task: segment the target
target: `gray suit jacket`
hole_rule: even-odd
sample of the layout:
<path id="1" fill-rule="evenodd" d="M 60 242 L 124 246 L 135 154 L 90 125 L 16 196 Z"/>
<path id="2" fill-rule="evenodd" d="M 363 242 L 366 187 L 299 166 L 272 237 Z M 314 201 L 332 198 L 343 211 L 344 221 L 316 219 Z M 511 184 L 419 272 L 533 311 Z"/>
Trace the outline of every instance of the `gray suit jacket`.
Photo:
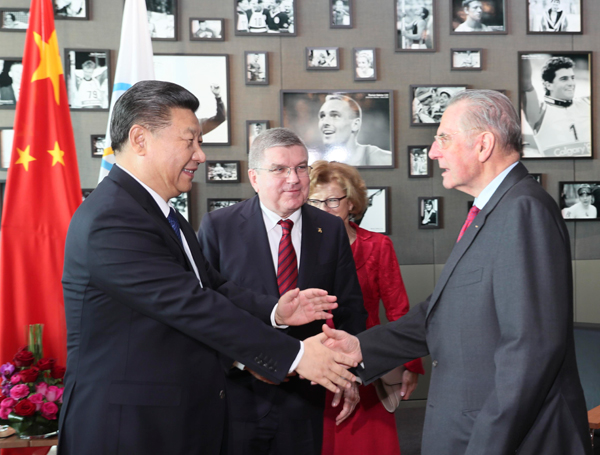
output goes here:
<path id="1" fill-rule="evenodd" d="M 572 280 L 569 235 L 556 203 L 529 175 L 524 165 L 518 164 L 508 175 L 453 250 L 431 296 L 398 321 L 359 334 L 365 367 L 360 376 L 370 382 L 392 368 L 411 359 L 431 354 L 433 365 L 422 445 L 422 455 L 512 455 L 574 455 L 591 453 L 585 405 L 575 359 L 573 332 Z"/>

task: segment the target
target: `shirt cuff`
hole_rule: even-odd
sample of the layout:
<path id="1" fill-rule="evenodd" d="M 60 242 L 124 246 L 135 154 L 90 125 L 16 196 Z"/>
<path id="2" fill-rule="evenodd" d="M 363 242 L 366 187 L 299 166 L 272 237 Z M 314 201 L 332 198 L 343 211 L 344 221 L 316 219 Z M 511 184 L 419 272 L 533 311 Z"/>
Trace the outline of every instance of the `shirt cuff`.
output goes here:
<path id="1" fill-rule="evenodd" d="M 300 348 L 298 353 L 288 372 L 288 373 L 292 373 L 297 367 L 300 362 L 302 357 L 304 353 L 304 345 L 302 341 L 298 341 L 300 342 Z"/>
<path id="2" fill-rule="evenodd" d="M 271 313 L 271 318 L 270 316 L 271 323 L 274 328 L 282 329 L 286 329 L 290 326 L 286 325 L 280 325 L 276 324 L 275 315 L 278 305 L 277 303 L 273 308 L 272 312 Z"/>

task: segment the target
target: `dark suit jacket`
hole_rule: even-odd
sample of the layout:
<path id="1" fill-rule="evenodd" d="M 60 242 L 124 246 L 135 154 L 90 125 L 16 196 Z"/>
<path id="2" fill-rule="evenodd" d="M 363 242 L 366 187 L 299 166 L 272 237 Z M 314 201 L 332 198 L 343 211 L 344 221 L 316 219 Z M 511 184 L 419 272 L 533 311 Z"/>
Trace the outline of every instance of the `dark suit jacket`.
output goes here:
<path id="1" fill-rule="evenodd" d="M 64 399 L 60 417 L 60 454 L 219 454 L 226 413 L 225 376 L 217 352 L 240 360 L 273 381 L 280 382 L 286 375 L 300 348 L 297 341 L 266 325 L 276 299 L 258 295 L 229 283 L 209 265 L 202 255 L 191 226 L 179 215 L 179 221 L 196 263 L 203 283 L 201 287 L 174 232 L 150 194 L 124 171 L 115 166 L 74 215 L 67 235 L 63 281 L 66 314 L 68 355 Z"/>
<path id="2" fill-rule="evenodd" d="M 423 437 L 422 455 L 509 455 L 578 455 L 591 453 L 584 398 L 578 375 L 574 349 L 571 261 L 569 235 L 556 203 L 529 175 L 524 165 L 518 164 L 508 175 L 454 248 L 431 296 L 399 320 L 359 335 L 366 370 L 359 374 L 369 382 L 393 367 L 410 359 L 431 353 L 433 365 Z"/>
<path id="3" fill-rule="evenodd" d="M 251 199 L 207 214 L 203 218 L 198 236 L 203 252 L 207 259 L 225 278 L 254 291 L 274 296 L 279 296 L 276 274 L 258 196 Z M 339 307 L 333 311 L 335 326 L 356 334 L 365 329 L 366 314 L 349 241 L 341 219 L 306 204 L 302 208 L 302 241 L 298 285 L 300 289 L 319 288 L 337 296 Z M 255 420 L 264 416 L 270 409 L 272 403 L 285 401 L 289 410 L 298 418 L 317 412 L 321 417 L 324 400 L 324 390 L 296 377 L 278 387 L 274 387 L 256 380 L 247 373 L 232 370 L 228 383 L 231 406 L 229 411 L 233 418 L 243 420 Z M 322 320 L 305 325 L 288 329 L 289 334 L 299 339 L 303 339 L 321 332 Z"/>

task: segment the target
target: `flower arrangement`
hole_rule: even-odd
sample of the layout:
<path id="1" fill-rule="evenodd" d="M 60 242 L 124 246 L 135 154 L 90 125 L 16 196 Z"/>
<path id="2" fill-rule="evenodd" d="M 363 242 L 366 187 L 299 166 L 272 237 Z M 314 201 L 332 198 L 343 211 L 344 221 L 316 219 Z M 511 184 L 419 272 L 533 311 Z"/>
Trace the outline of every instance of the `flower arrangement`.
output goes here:
<path id="1" fill-rule="evenodd" d="M 58 428 L 58 415 L 62 404 L 64 367 L 56 365 L 56 360 L 52 358 L 36 358 L 35 352 L 38 356 L 42 356 L 41 341 L 41 335 L 37 340 L 38 346 L 27 346 L 20 349 L 15 355 L 12 362 L 5 363 L 0 368 L 0 424 L 10 425 L 21 438 L 28 438 L 35 435 L 45 435 L 56 432 Z"/>

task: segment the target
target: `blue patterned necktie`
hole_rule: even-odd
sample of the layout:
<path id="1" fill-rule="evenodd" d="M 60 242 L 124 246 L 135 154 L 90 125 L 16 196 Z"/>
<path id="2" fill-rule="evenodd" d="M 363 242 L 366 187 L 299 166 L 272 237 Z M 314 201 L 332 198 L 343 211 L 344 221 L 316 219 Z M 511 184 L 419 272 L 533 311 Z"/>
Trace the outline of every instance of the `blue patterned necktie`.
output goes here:
<path id="1" fill-rule="evenodd" d="M 183 244 L 181 236 L 180 225 L 178 220 L 176 216 L 175 210 L 171 207 L 170 206 L 169 216 L 168 214 L 167 220 L 168 220 L 170 225 L 175 232 L 178 238 L 180 243 Z"/>

